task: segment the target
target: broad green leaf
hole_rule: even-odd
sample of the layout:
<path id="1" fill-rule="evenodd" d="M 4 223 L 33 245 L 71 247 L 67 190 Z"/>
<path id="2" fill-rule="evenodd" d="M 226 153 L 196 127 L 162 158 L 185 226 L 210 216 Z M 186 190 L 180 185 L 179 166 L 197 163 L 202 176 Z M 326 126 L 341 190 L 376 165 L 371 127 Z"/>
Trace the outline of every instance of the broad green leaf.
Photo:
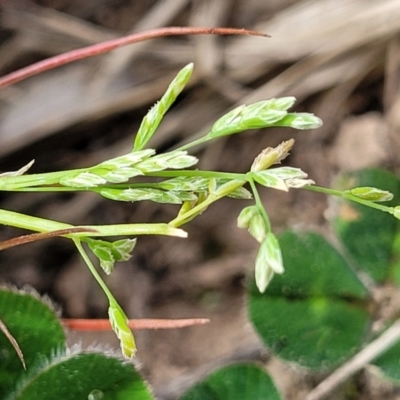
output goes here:
<path id="1" fill-rule="evenodd" d="M 378 282 L 382 282 L 388 278 L 391 272 L 392 252 L 399 225 L 398 221 L 391 215 L 362 205 L 345 201 L 339 201 L 333 223 L 339 238 L 351 256 L 353 261 L 359 269 L 364 271 L 373 279 Z M 400 200 L 400 181 L 395 175 L 382 170 L 368 169 L 355 173 L 343 175 L 338 179 L 337 185 L 340 190 L 348 190 L 355 187 L 376 187 L 394 194 L 394 200 L 384 203 L 389 206 L 399 204 Z"/>
<path id="2" fill-rule="evenodd" d="M 24 371 L 22 364 L 13 346 L 2 332 L 0 332 L 0 398 L 4 399 L 6 394 L 11 388 L 19 377 L 29 374 L 33 366 L 56 353 L 65 350 L 65 335 L 62 327 L 57 318 L 56 312 L 49 306 L 48 302 L 44 301 L 37 295 L 33 293 L 28 293 L 7 288 L 0 288 L 0 313 L 1 319 L 20 347 L 26 363 L 27 371 Z"/>
<path id="3" fill-rule="evenodd" d="M 253 364 L 246 364 L 242 363 L 225 367 L 209 375 L 203 382 L 199 383 L 190 389 L 180 400 L 281 400 L 281 397 L 269 375 L 261 368 Z"/>
<path id="4" fill-rule="evenodd" d="M 264 294 L 259 293 L 254 283 L 251 285 L 248 304 L 250 319 L 267 347 L 280 357 L 312 369 L 323 369 L 330 368 L 348 358 L 361 346 L 370 323 L 369 315 L 366 309 L 367 291 L 357 277 L 350 269 L 342 257 L 323 237 L 315 233 L 299 234 L 292 232 L 286 232 L 279 237 L 285 270 L 284 274 L 275 276 Z"/>
<path id="5" fill-rule="evenodd" d="M 116 358 L 97 353 L 82 353 L 53 359 L 49 362 L 45 363 L 32 374 L 19 382 L 16 390 L 6 398 L 1 399 L 14 400 L 53 400 L 57 399 L 68 400 L 125 400 L 129 399 L 140 400 L 154 400 L 146 384 L 136 371 L 132 365 Z"/>

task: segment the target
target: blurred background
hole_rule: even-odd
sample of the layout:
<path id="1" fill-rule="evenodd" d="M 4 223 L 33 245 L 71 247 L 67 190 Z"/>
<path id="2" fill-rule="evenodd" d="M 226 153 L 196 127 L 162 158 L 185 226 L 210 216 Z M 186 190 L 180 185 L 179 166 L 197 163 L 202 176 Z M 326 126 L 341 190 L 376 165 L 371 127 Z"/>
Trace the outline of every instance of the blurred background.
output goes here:
<path id="1" fill-rule="evenodd" d="M 222 26 L 253 29 L 270 34 L 272 38 L 206 36 L 163 38 L 126 47 L 105 55 L 77 62 L 42 74 L 2 90 L 0 94 L 0 171 L 13 171 L 35 159 L 31 172 L 44 172 L 88 166 L 130 151 L 134 135 L 147 111 L 161 96 L 177 72 L 190 61 L 195 63 L 195 71 L 190 83 L 166 117 L 149 145 L 161 152 L 206 132 L 218 117 L 238 105 L 281 96 L 295 96 L 298 100 L 293 110 L 312 112 L 324 120 L 324 127 L 306 132 L 283 129 L 254 131 L 219 140 L 197 151 L 201 168 L 237 172 L 247 171 L 256 155 L 263 149 L 293 137 L 296 141 L 292 154 L 284 163 L 301 168 L 320 186 L 329 186 L 337 173 L 377 165 L 399 173 L 400 89 L 400 2 L 396 0 L 282 0 L 278 1 L 248 0 L 86 0 L 4 0 L 1 5 L 0 46 L 0 75 L 5 74 L 51 56 L 131 33 L 164 26 Z M 298 372 L 280 364 L 266 353 L 246 317 L 245 300 L 246 279 L 253 273 L 257 245 L 246 232 L 236 229 L 236 219 L 241 209 L 251 202 L 227 199 L 215 204 L 186 227 L 189 239 L 157 237 L 140 238 L 132 259 L 119 265 L 106 280 L 130 318 L 175 318 L 208 317 L 212 322 L 205 326 L 172 331 L 138 332 L 139 364 L 159 399 L 175 399 L 188 385 L 218 365 L 237 359 L 258 359 L 266 363 L 288 398 L 295 398 L 312 383 Z M 52 239 L 0 252 L 0 282 L 22 286 L 29 285 L 52 298 L 62 309 L 63 316 L 75 318 L 107 318 L 107 300 L 70 243 L 61 239 Z M 0 193 L 0 208 L 16 211 L 75 224 L 169 222 L 179 208 L 144 202 L 131 204 L 112 202 L 91 194 L 24 194 Z M 311 227 L 327 231 L 326 211 L 329 200 L 318 194 L 293 190 L 287 193 L 263 189 L 262 196 L 276 233 L 289 226 Z M 71 341 L 106 343 L 113 347 L 119 347 L 112 333 L 83 335 L 71 334 Z M 21 234 L 15 229 L 0 227 L 0 241 Z"/>

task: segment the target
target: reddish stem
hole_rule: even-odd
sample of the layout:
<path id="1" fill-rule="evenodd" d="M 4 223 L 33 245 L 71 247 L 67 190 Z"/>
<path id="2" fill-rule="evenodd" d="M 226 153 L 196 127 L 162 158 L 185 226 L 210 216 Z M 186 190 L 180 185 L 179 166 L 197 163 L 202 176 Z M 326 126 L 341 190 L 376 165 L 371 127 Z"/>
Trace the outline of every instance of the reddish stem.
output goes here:
<path id="1" fill-rule="evenodd" d="M 0 250 L 2 250 L 16 246 L 36 241 L 53 237 L 62 236 L 74 233 L 83 233 L 98 232 L 94 229 L 88 228 L 83 228 L 78 227 L 74 228 L 69 228 L 47 232 L 29 234 L 17 237 L 0 242 Z"/>
<path id="2" fill-rule="evenodd" d="M 158 37 L 188 35 L 216 34 L 219 35 L 249 35 L 267 37 L 269 35 L 251 30 L 232 28 L 217 28 L 195 27 L 167 27 L 136 33 L 127 36 L 111 40 L 61 54 L 41 61 L 6 75 L 0 79 L 0 89 L 45 71 L 79 60 L 106 53 L 110 51 L 126 45 L 143 41 Z"/>
<path id="3" fill-rule="evenodd" d="M 133 319 L 128 321 L 128 326 L 133 330 L 156 329 L 170 329 L 188 327 L 198 325 L 202 325 L 211 321 L 205 318 L 194 318 L 192 319 Z M 112 329 L 109 319 L 63 319 L 62 321 L 64 325 L 70 329 L 78 331 L 107 331 Z"/>

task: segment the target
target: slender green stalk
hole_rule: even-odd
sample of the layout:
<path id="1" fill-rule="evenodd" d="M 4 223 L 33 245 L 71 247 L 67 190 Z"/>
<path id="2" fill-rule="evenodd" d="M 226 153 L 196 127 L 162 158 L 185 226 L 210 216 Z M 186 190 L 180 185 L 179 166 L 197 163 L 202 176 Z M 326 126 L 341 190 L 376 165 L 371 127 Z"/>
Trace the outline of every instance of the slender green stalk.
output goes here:
<path id="1" fill-rule="evenodd" d="M 264 208 L 256 186 L 254 181 L 252 178 L 250 172 L 248 175 L 248 181 L 251 187 L 255 202 L 258 209 L 263 218 L 266 225 L 268 231 L 271 231 L 271 224 L 268 216 Z"/>
<path id="2" fill-rule="evenodd" d="M 372 208 L 388 213 L 393 214 L 393 207 L 386 206 L 367 200 L 362 199 L 348 193 L 332 189 L 312 185 L 301 188 L 308 190 L 329 195 L 343 198 L 366 206 Z"/>
<path id="3" fill-rule="evenodd" d="M 86 188 L 82 187 L 51 186 L 57 184 L 59 179 L 67 172 L 71 174 L 71 171 L 67 171 L 62 174 L 56 172 L 48 181 L 45 174 L 38 174 L 36 179 L 18 179 L 26 176 L 16 177 L 0 178 L 0 190 L 6 191 L 25 192 L 74 192 L 83 191 L 98 192 L 106 188 L 116 189 L 139 188 L 158 188 L 160 184 L 152 182 L 150 183 L 144 182 L 138 183 L 116 184 L 99 185 L 95 187 Z M 200 170 L 179 170 L 177 171 L 161 171 L 144 174 L 145 176 L 162 178 L 189 177 L 193 177 L 216 178 L 234 180 L 244 180 L 246 175 L 238 173 L 230 173 L 210 171 Z M 3 182 L 4 179 L 13 180 L 8 182 Z M 74 170 L 74 172 L 79 172 L 79 170 Z"/>
<path id="4" fill-rule="evenodd" d="M 104 281 L 103 280 L 91 261 L 83 247 L 82 244 L 81 240 L 77 238 L 72 238 L 73 241 L 81 256 L 88 267 L 90 271 L 98 283 L 105 293 L 110 303 L 114 302 L 118 304 L 116 300 Z"/>
<path id="5" fill-rule="evenodd" d="M 241 187 L 247 182 L 245 180 L 235 181 L 237 180 L 229 182 L 231 183 L 229 191 L 221 191 L 219 194 L 218 190 L 214 193 L 212 193 L 203 201 L 185 213 L 178 215 L 174 220 L 170 221 L 168 225 L 172 227 L 178 227 L 184 224 L 195 216 L 201 214 L 208 206 L 222 198 L 227 196 L 228 194 Z"/>
<path id="6" fill-rule="evenodd" d="M 0 177 L 0 191 L 15 191 L 20 189 L 29 187 L 46 186 L 52 189 L 52 185 L 58 184 L 59 180 L 64 177 L 73 174 L 77 174 L 81 172 L 85 172 L 87 168 L 82 169 L 78 169 L 63 171 L 46 173 L 25 175 L 13 176 L 6 176 Z"/>
<path id="7" fill-rule="evenodd" d="M 187 233 L 181 229 L 177 229 L 164 223 L 151 223 L 147 224 L 127 224 L 105 225 L 97 225 L 77 226 L 80 228 L 86 229 L 89 231 L 70 234 L 64 236 L 71 238 L 96 237 L 109 236 L 126 236 L 149 235 L 162 235 L 182 237 L 187 237 Z M 6 225 L 38 232 L 48 232 L 71 228 L 76 228 L 76 226 L 64 223 L 18 213 L 6 210 L 0 209 L 0 224 Z"/>

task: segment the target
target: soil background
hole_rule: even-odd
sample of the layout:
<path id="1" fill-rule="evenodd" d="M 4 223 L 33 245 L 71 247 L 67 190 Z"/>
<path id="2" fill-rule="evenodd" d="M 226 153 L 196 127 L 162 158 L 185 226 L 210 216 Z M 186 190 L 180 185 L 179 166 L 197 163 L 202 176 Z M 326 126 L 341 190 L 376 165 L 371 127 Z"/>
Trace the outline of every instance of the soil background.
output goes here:
<path id="1" fill-rule="evenodd" d="M 400 89 L 400 2 L 396 0 L 367 1 L 363 0 L 286 0 L 274 1 L 252 0 L 130 0 L 45 0 L 39 1 L 11 0 L 1 2 L 0 49 L 0 71 L 2 75 L 50 56 L 134 32 L 165 26 L 224 26 L 253 29 L 270 34 L 272 38 L 207 36 L 164 38 L 129 46 L 105 55 L 78 62 L 46 73 L 0 91 L 0 171 L 13 171 L 35 159 L 31 172 L 44 172 L 88 166 L 130 151 L 134 135 L 148 109 L 157 101 L 180 68 L 193 60 L 195 73 L 188 87 L 165 118 L 150 144 L 160 152 L 168 150 L 206 131 L 219 116 L 238 105 L 281 96 L 296 96 L 295 110 L 313 112 L 324 120 L 324 126 L 318 130 L 305 132 L 286 129 L 272 129 L 249 132 L 223 139 L 196 151 L 200 168 L 237 172 L 247 171 L 256 155 L 263 149 L 293 137 L 296 143 L 291 155 L 284 163 L 303 169 L 319 186 L 329 186 L 338 172 L 378 166 L 399 173 Z M 246 280 L 252 275 L 257 246 L 248 233 L 236 228 L 236 219 L 241 209 L 250 202 L 224 199 L 186 226 L 190 238 L 141 237 L 131 260 L 119 265 L 106 280 L 130 318 L 175 318 L 208 317 L 212 322 L 203 326 L 170 331 L 137 331 L 138 363 L 158 399 L 176 399 L 192 384 L 217 367 L 236 360 L 256 360 L 270 371 L 286 399 L 301 399 L 321 378 L 279 361 L 263 347 L 246 316 Z M 21 286 L 28 285 L 49 296 L 62 307 L 64 318 L 107 318 L 107 300 L 71 245 L 63 239 L 50 239 L 0 252 L 0 282 Z M 179 208 L 144 202 L 131 204 L 108 201 L 92 194 L 14 194 L 2 192 L 0 196 L 1 208 L 77 224 L 167 222 L 173 218 Z M 295 226 L 301 229 L 315 229 L 330 235 L 327 216 L 328 199 L 320 194 L 291 190 L 288 194 L 264 189 L 261 193 L 275 232 Z M 397 388 L 379 382 L 366 371 L 357 376 L 352 399 L 400 399 Z M 117 349 L 118 344 L 112 333 L 71 333 L 69 342 L 102 343 Z M 0 241 L 23 233 L 14 229 L 1 227 Z M 334 393 L 332 399 L 346 398 L 342 393 Z"/>

